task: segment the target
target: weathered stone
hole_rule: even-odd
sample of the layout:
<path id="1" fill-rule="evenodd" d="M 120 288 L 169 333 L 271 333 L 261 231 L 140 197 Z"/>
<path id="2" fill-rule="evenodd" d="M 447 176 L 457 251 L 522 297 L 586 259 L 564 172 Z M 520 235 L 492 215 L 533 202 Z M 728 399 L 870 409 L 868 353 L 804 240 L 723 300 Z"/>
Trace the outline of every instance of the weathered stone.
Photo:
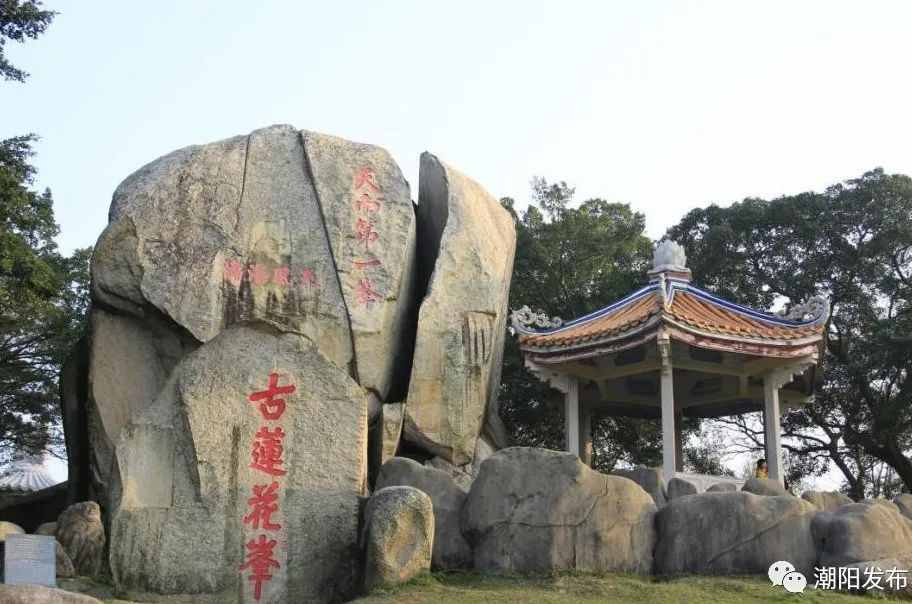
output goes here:
<path id="1" fill-rule="evenodd" d="M 655 533 L 653 523 L 656 507 L 650 495 L 629 479 L 601 474 L 584 465 L 575 454 L 532 448 L 514 447 L 498 451 L 483 464 L 463 508 L 462 523 L 464 534 L 473 547 L 475 570 L 502 572 L 548 572 L 553 570 L 610 571 L 651 573 Z"/>
<path id="2" fill-rule="evenodd" d="M 409 362 L 404 356 L 414 310 L 412 301 L 415 282 L 415 214 L 407 182 L 389 153 L 376 146 L 356 143 L 328 135 L 305 131 L 302 135 L 307 156 L 350 320 L 359 384 L 378 393 L 381 400 L 386 400 L 396 368 Z"/>
<path id="3" fill-rule="evenodd" d="M 424 466 L 410 459 L 399 457 L 394 457 L 382 465 L 376 487 L 380 489 L 390 486 L 409 486 L 419 489 L 430 497 L 433 504 L 435 528 L 435 535 L 432 560 L 432 567 L 437 570 L 468 569 L 472 564 L 472 553 L 469 545 L 462 535 L 460 524 L 460 516 L 467 494 L 453 479 L 448 473 L 432 467 Z"/>
<path id="4" fill-rule="evenodd" d="M 391 403 L 383 406 L 381 411 L 382 415 L 381 453 L 380 458 L 380 463 L 383 464 L 388 460 L 394 457 L 398 449 L 402 431 L 404 412 L 404 403 Z"/>
<path id="5" fill-rule="evenodd" d="M 243 520 L 255 487 L 276 482 L 277 510 L 269 520 L 282 528 L 269 536 L 288 545 L 273 552 L 280 565 L 262 587 L 262 601 L 329 601 L 347 598 L 358 583 L 357 555 L 359 498 L 366 480 L 367 393 L 303 336 L 235 325 L 184 358 L 155 403 L 125 426 L 116 450 L 120 478 L 113 517 L 110 560 L 115 581 L 121 586 L 165 593 L 211 593 L 235 590 L 230 600 L 253 601 L 253 584 L 240 569 L 245 545 L 262 533 Z M 265 445 L 263 429 L 282 430 L 280 463 L 273 468 L 286 473 L 272 476 L 255 467 L 254 444 Z M 276 374 L 276 386 L 295 385 L 295 392 L 281 395 L 285 409 L 250 403 L 248 395 L 266 390 L 270 374 Z"/>
<path id="6" fill-rule="evenodd" d="M 429 496 L 418 489 L 406 486 L 391 486 L 376 491 L 368 501 L 365 511 L 364 545 L 365 549 L 365 587 L 368 592 L 376 587 L 391 586 L 405 582 L 422 572 L 430 570 L 433 545 L 435 538 L 434 513 L 432 502 Z"/>
<path id="7" fill-rule="evenodd" d="M 817 556 L 810 525 L 817 510 L 811 503 L 794 497 L 759 496 L 748 492 L 701 493 L 672 500 L 658 512 L 656 522 L 658 541 L 655 552 L 656 573 L 670 575 L 687 573 L 710 574 L 765 574 L 773 561 L 786 560 L 810 577 Z"/>
<path id="8" fill-rule="evenodd" d="M 901 514 L 895 507 L 865 503 L 855 503 L 841 506 L 833 512 L 824 512 L 817 515 L 813 524 L 814 536 L 818 544 L 820 566 L 837 566 L 893 558 L 912 561 L 912 521 Z"/>
<path id="9" fill-rule="evenodd" d="M 681 497 L 698 493 L 697 487 L 691 482 L 678 477 L 674 477 L 668 482 L 667 489 L 667 497 L 668 501 Z"/>
<path id="10" fill-rule="evenodd" d="M 31 585 L 6 585 L 0 584 L 0 601 L 4 604 L 104 604 L 99 600 L 89 596 L 53 588 Z"/>
<path id="11" fill-rule="evenodd" d="M 5 541 L 7 535 L 12 534 L 24 534 L 25 530 L 17 524 L 11 522 L 5 521 L 0 521 L 0 542 Z"/>
<path id="12" fill-rule="evenodd" d="M 624 477 L 634 481 L 644 489 L 653 499 L 657 506 L 663 506 L 666 502 L 666 486 L 661 468 L 650 468 L 639 466 L 632 469 L 616 469 L 612 471 L 612 474 Z"/>
<path id="13" fill-rule="evenodd" d="M 902 514 L 908 518 L 912 519 L 912 495 L 904 493 L 897 496 L 893 499 L 893 503 L 896 505 L 900 512 Z"/>
<path id="14" fill-rule="evenodd" d="M 110 211 L 110 223 L 95 248 L 92 270 L 94 300 L 141 318 L 154 308 L 202 343 L 213 339 L 225 326 L 248 321 L 266 322 L 279 330 L 306 335 L 337 366 L 347 368 L 354 355 L 346 310 L 300 134 L 290 126 L 275 126 L 214 143 L 181 149 L 148 164 L 127 178 L 116 190 Z"/>
<path id="15" fill-rule="evenodd" d="M 425 461 L 424 465 L 441 471 L 448 475 L 460 488 L 466 492 L 470 489 L 475 476 L 466 471 L 466 469 L 472 470 L 473 466 L 468 464 L 465 466 L 459 467 L 455 466 L 446 460 L 440 457 L 435 457 Z"/>
<path id="16" fill-rule="evenodd" d="M 101 512 L 98 504 L 94 502 L 79 502 L 68 507 L 58 518 L 56 536 L 74 565 L 76 572 L 82 575 L 91 576 L 98 575 L 102 567 L 105 545 L 105 531 L 102 523 Z"/>
<path id="17" fill-rule="evenodd" d="M 59 541 L 55 541 L 55 554 L 56 576 L 63 578 L 71 578 L 76 576 L 75 567 L 71 559 L 62 545 Z"/>
<path id="18" fill-rule="evenodd" d="M 45 522 L 38 526 L 34 533 L 37 535 L 56 536 L 57 522 Z"/>
<path id="19" fill-rule="evenodd" d="M 427 293 L 420 307 L 412 371 L 407 399 L 404 435 L 410 441 L 456 465 L 463 465 L 471 461 L 482 426 L 494 405 L 499 384 L 508 296 L 515 246 L 515 229 L 511 218 L 494 197 L 477 184 L 428 153 L 421 156 L 418 216 L 419 280 L 428 283 Z"/>
<path id="20" fill-rule="evenodd" d="M 764 496 L 793 496 L 790 492 L 786 490 L 782 484 L 775 480 L 758 478 L 751 478 L 746 481 L 741 490 L 752 494 Z"/>
<path id="21" fill-rule="evenodd" d="M 899 506 L 894 502 L 881 497 L 875 498 L 867 498 L 860 501 L 857 503 L 862 503 L 870 505 L 875 505 L 884 506 L 894 511 L 901 512 Z"/>
<path id="22" fill-rule="evenodd" d="M 841 493 L 834 491 L 827 492 L 823 491 L 804 491 L 801 498 L 812 503 L 820 510 L 829 512 L 834 511 L 843 505 L 849 504 L 853 503 L 852 499 Z"/>
<path id="23" fill-rule="evenodd" d="M 859 591 L 865 591 L 869 593 L 880 594 L 884 592 L 908 594 L 912 593 L 912 586 L 908 581 L 908 572 L 901 572 L 910 570 L 912 558 L 902 560 L 895 558 L 887 558 L 885 559 L 861 562 L 852 564 L 847 564 L 839 568 L 857 569 L 859 580 Z M 866 588 L 869 579 L 873 581 L 877 581 L 876 586 L 872 584 Z M 839 572 L 849 572 L 840 570 Z"/>
<path id="24" fill-rule="evenodd" d="M 706 492 L 734 492 L 738 491 L 737 485 L 733 483 L 727 482 L 720 482 L 712 485 L 706 489 Z"/>

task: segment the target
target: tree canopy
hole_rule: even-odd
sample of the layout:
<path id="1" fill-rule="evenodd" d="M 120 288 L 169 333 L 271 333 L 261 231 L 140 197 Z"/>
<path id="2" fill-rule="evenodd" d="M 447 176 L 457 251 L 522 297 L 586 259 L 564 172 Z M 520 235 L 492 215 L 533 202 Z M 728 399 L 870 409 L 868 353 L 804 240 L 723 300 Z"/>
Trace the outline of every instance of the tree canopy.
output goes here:
<path id="1" fill-rule="evenodd" d="M 818 193 L 802 193 L 769 201 L 751 198 L 724 208 L 715 205 L 691 211 L 667 234 L 685 247 L 695 281 L 721 295 L 761 309 L 801 301 L 817 294 L 829 298 L 832 314 L 827 324 L 820 384 L 815 403 L 786 416 L 783 430 L 792 459 L 805 465 L 803 472 L 819 473 L 830 458 L 844 474 L 849 492 L 859 498 L 871 493 L 870 460 L 878 460 L 893 468 L 907 489 L 912 489 L 912 463 L 906 453 L 912 445 L 912 385 L 909 374 L 912 358 L 912 179 L 902 175 L 889 175 L 878 169 Z M 760 437 L 748 424 L 736 426 L 752 437 Z"/>
<path id="2" fill-rule="evenodd" d="M 5 43 L 9 40 L 22 43 L 27 39 L 34 39 L 44 32 L 53 19 L 56 12 L 41 9 L 42 3 L 36 0 L 0 0 L 0 74 L 7 80 L 22 82 L 28 77 L 28 73 L 12 65 L 5 55 Z"/>

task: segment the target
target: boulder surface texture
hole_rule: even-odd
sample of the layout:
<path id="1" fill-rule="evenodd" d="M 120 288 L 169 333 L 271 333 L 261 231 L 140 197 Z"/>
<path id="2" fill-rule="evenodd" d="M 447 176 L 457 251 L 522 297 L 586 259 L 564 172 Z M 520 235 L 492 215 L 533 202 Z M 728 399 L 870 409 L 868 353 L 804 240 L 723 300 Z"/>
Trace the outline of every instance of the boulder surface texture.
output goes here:
<path id="1" fill-rule="evenodd" d="M 462 524 L 466 537 L 472 545 L 475 570 L 509 573 L 516 572 L 549 572 L 553 570 L 577 570 L 591 572 L 614 571 L 646 574 L 651 573 L 655 540 L 654 518 L 656 507 L 652 499 L 640 486 L 625 478 L 598 473 L 582 463 L 575 454 L 534 448 L 514 447 L 498 451 L 483 463 L 463 508 Z"/>
<path id="2" fill-rule="evenodd" d="M 433 543 L 435 539 L 433 505 L 430 498 L 422 491 L 409 486 L 391 486 L 376 491 L 368 501 L 365 512 L 365 589 L 369 591 L 377 587 L 388 587 L 404 583 L 420 573 L 430 571 Z"/>
<path id="3" fill-rule="evenodd" d="M 658 512 L 656 522 L 658 541 L 655 552 L 655 569 L 657 574 L 670 575 L 689 573 L 702 574 L 765 574 L 773 562 L 787 560 L 807 576 L 811 576 L 817 553 L 811 530 L 811 523 L 817 511 L 812 503 L 793 497 L 760 496 L 745 492 L 713 492 L 699 494 L 672 500 Z"/>
<path id="4" fill-rule="evenodd" d="M 422 167 L 422 196 L 431 200 L 418 216 L 401 170 L 383 148 L 279 125 L 216 142 L 177 150 L 135 171 L 115 190 L 107 225 L 93 252 L 89 334 L 61 382 L 69 426 L 85 426 L 85 431 L 68 430 L 73 476 L 89 476 L 71 492 L 88 492 L 100 502 L 110 540 L 108 562 L 117 587 L 162 593 L 219 593 L 239 602 L 340 601 L 354 596 L 363 581 L 359 550 L 360 498 L 367 492 L 369 416 L 389 407 L 382 431 L 384 456 L 396 453 L 406 415 L 409 371 L 417 388 L 425 378 L 447 384 L 433 401 L 426 387 L 419 403 L 439 411 L 441 431 L 414 420 L 411 446 L 470 465 L 483 435 L 497 431 L 495 388 L 499 374 L 515 232 L 508 214 L 478 185 L 433 159 L 431 173 Z M 420 222 L 425 234 L 422 269 L 417 264 Z M 411 362 L 416 340 L 424 363 Z M 82 564 L 61 538 L 78 569 Z"/>
<path id="5" fill-rule="evenodd" d="M 6 585 L 0 584 L 0 601 L 4 604 L 103 604 L 99 599 L 85 595 L 54 588 L 32 585 Z"/>
<path id="6" fill-rule="evenodd" d="M 100 506 L 95 502 L 81 502 L 69 506 L 58 518 L 56 530 L 56 537 L 71 560 L 77 574 L 93 577 L 101 573 L 105 549 L 106 534 L 102 521 Z"/>
<path id="7" fill-rule="evenodd" d="M 451 570 L 472 568 L 472 554 L 470 546 L 462 534 L 460 524 L 461 511 L 468 494 L 456 482 L 446 471 L 420 464 L 413 460 L 401 457 L 393 457 L 382 466 L 376 485 L 377 489 L 392 486 L 408 486 L 416 488 L 427 494 L 432 500 L 435 524 L 432 566 L 435 570 Z"/>

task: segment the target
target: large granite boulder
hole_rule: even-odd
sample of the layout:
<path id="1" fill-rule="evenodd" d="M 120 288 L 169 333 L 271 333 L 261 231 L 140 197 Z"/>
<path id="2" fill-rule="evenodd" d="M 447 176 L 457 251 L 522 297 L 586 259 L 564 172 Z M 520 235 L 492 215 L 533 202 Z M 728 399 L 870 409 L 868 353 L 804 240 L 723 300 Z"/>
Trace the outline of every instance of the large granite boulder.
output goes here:
<path id="1" fill-rule="evenodd" d="M 793 497 L 758 496 L 747 492 L 715 492 L 698 494 L 672 500 L 657 512 L 656 522 L 658 541 L 655 551 L 655 569 L 657 574 L 671 575 L 688 573 L 705 574 L 765 574 L 773 561 L 786 560 L 810 577 L 816 558 L 815 544 L 811 531 L 811 523 L 817 511 L 812 503 Z"/>
<path id="2" fill-rule="evenodd" d="M 58 518 L 56 534 L 57 541 L 61 544 L 72 562 L 78 575 L 95 576 L 99 574 L 103 567 L 106 536 L 102 521 L 100 506 L 95 502 L 79 502 L 68 507 Z"/>
<path id="3" fill-rule="evenodd" d="M 845 495 L 836 491 L 804 491 L 801 498 L 812 503 L 820 510 L 830 512 L 837 510 L 841 506 L 853 503 L 852 499 Z"/>
<path id="4" fill-rule="evenodd" d="M 56 576 L 60 578 L 71 578 L 76 576 L 75 566 L 63 546 L 59 541 L 55 541 L 55 560 Z"/>
<path id="5" fill-rule="evenodd" d="M 741 491 L 763 496 L 793 496 L 790 492 L 786 490 L 782 484 L 775 480 L 758 478 L 754 477 L 747 480 L 742 487 Z"/>
<path id="6" fill-rule="evenodd" d="M 420 573 L 430 570 L 433 544 L 435 540 L 434 512 L 431 500 L 423 491 L 407 486 L 391 486 L 376 491 L 368 501 L 365 511 L 364 545 L 365 549 L 365 569 L 364 576 L 365 588 L 368 592 L 377 587 L 388 587 L 403 583 Z"/>
<path id="7" fill-rule="evenodd" d="M 56 536 L 57 525 L 56 521 L 54 522 L 45 522 L 38 526 L 34 533 L 35 535 Z"/>
<path id="8" fill-rule="evenodd" d="M 909 568 L 908 564 L 912 563 L 912 521 L 904 516 L 895 508 L 883 505 L 864 503 L 855 503 L 842 506 L 830 513 L 824 512 L 817 515 L 813 524 L 813 530 L 819 552 L 819 566 L 838 566 L 875 561 L 891 558 L 900 560 L 907 565 L 900 568 Z"/>
<path id="9" fill-rule="evenodd" d="M 689 481 L 678 477 L 674 477 L 668 482 L 667 489 L 667 498 L 669 501 L 681 497 L 689 495 L 697 494 L 698 490 L 696 485 Z"/>
<path id="10" fill-rule="evenodd" d="M 705 492 L 735 492 L 739 490 L 736 484 L 729 482 L 722 482 L 711 485 L 707 488 Z"/>
<path id="11" fill-rule="evenodd" d="M 472 461 L 478 438 L 486 424 L 495 424 L 497 389 L 499 385 L 508 296 L 515 248 L 515 229 L 511 218 L 497 200 L 476 183 L 428 153 L 421 155 L 418 216 L 419 273 L 421 282 L 428 282 L 426 295 L 420 306 L 413 362 L 405 411 L 404 438 L 460 467 Z"/>
<path id="12" fill-rule="evenodd" d="M 615 571 L 647 574 L 651 572 L 655 539 L 654 519 L 656 507 L 652 499 L 640 486 L 625 478 L 601 474 L 584 465 L 575 454 L 534 448 L 514 447 L 500 450 L 483 463 L 463 508 L 462 524 L 466 537 L 472 545 L 475 570 L 511 573 L 575 570 L 591 572 Z"/>
<path id="13" fill-rule="evenodd" d="M 653 499 L 657 506 L 661 506 L 665 504 L 666 500 L 666 484 L 664 478 L 662 468 L 651 468 L 639 466 L 632 469 L 614 469 L 611 474 L 624 477 L 634 481 L 642 487 Z"/>
<path id="14" fill-rule="evenodd" d="M 384 150 L 286 126 L 275 126 L 218 142 L 181 149 L 152 162 L 127 178 L 116 190 L 109 214 L 111 221 L 96 245 L 92 266 L 93 307 L 89 343 L 87 409 L 91 464 L 98 493 L 110 493 L 115 445 L 126 422 L 151 405 L 182 358 L 232 325 L 254 323 L 306 337 L 324 356 L 384 402 L 395 377 L 409 370 L 408 350 L 414 322 L 415 217 L 408 186 L 396 164 Z"/>
<path id="15" fill-rule="evenodd" d="M 0 584 L 0 601 L 4 604 L 104 604 L 99 600 L 90 596 L 58 589 L 34 585 L 6 585 Z"/>
<path id="16" fill-rule="evenodd" d="M 119 471 L 118 504 L 112 521 L 111 564 L 117 584 L 164 593 L 211 593 L 239 587 L 237 598 L 254 599 L 259 560 L 268 555 L 270 577 L 259 584 L 262 599 L 277 601 L 326 601 L 346 597 L 357 582 L 358 499 L 366 480 L 367 392 L 302 336 L 235 325 L 184 358 L 153 405 L 126 425 L 116 450 Z"/>
<path id="17" fill-rule="evenodd" d="M 376 485 L 377 489 L 392 486 L 410 486 L 418 489 L 430 496 L 433 506 L 435 527 L 432 565 L 435 570 L 467 569 L 472 567 L 472 550 L 462 534 L 460 524 L 460 516 L 467 494 L 454 480 L 449 474 L 442 470 L 422 465 L 415 461 L 401 457 L 393 457 L 382 466 Z"/>
<path id="18" fill-rule="evenodd" d="M 0 521 L 0 542 L 4 542 L 7 535 L 12 534 L 24 534 L 25 530 L 18 525 L 12 522 L 4 521 Z"/>

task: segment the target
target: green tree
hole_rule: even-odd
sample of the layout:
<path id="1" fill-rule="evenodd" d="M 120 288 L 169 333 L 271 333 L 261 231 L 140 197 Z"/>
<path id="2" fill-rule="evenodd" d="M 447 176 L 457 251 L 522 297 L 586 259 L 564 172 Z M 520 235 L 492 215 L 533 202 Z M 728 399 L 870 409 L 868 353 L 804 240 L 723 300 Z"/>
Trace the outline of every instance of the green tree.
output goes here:
<path id="1" fill-rule="evenodd" d="M 22 82 L 27 78 L 29 74 L 13 66 L 5 56 L 4 51 L 6 42 L 10 40 L 22 43 L 27 39 L 35 39 L 47 29 L 56 14 L 52 11 L 42 10 L 40 1 L 32 0 L 0 0 L 0 74 L 7 80 Z"/>
<path id="2" fill-rule="evenodd" d="M 0 141 L 0 452 L 8 454 L 13 451 L 37 452 L 57 444 L 55 427 L 60 423 L 56 385 L 57 375 L 66 355 L 83 331 L 88 297 L 88 262 L 90 250 L 79 250 L 70 258 L 61 256 L 54 241 L 59 229 L 54 221 L 51 191 L 36 192 L 31 189 L 35 170 L 28 162 L 34 137 L 26 136 Z"/>
<path id="3" fill-rule="evenodd" d="M 532 180 L 532 199 L 527 209 L 518 215 L 513 199 L 505 198 L 501 202 L 513 216 L 517 231 L 517 244 L 509 306 L 514 309 L 527 305 L 550 316 L 574 318 L 602 307 L 643 286 L 651 261 L 652 243 L 644 234 L 645 218 L 626 204 L 609 202 L 597 198 L 586 200 L 574 208 L 573 199 L 575 191 L 564 182 L 549 183 L 540 177 Z M 500 399 L 501 415 L 515 444 L 560 449 L 564 447 L 562 399 L 523 367 L 521 355 L 515 337 L 507 336 Z M 593 420 L 593 466 L 608 471 L 619 461 L 654 466 L 661 465 L 661 435 L 659 421 L 595 416 Z M 685 430 L 688 435 L 698 428 L 698 422 L 688 419 Z M 690 459 L 706 461 L 706 456 L 694 451 Z"/>
<path id="4" fill-rule="evenodd" d="M 908 453 L 912 444 L 912 312 L 912 179 L 902 175 L 888 175 L 878 169 L 819 193 L 802 193 L 769 201 L 751 198 L 724 208 L 715 205 L 691 211 L 667 234 L 685 247 L 695 280 L 719 294 L 755 307 L 768 308 L 784 301 L 794 303 L 815 295 L 827 296 L 833 309 L 826 327 L 816 403 L 787 415 L 783 431 L 790 457 L 815 466 L 804 471 L 820 472 L 820 461 L 831 460 L 844 473 L 849 494 L 862 498 L 874 488 L 868 468 L 875 459 L 891 467 L 909 490 L 912 486 L 912 465 Z M 750 437 L 760 436 L 746 423 L 742 431 Z"/>

